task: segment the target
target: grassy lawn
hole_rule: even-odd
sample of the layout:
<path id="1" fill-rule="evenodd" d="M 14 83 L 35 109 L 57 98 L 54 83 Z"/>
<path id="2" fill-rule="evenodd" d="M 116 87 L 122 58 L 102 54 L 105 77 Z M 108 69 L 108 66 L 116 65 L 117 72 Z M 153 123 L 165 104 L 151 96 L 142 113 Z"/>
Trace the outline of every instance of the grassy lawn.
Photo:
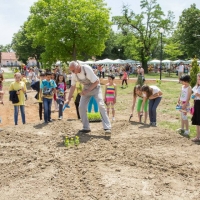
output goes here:
<path id="1" fill-rule="evenodd" d="M 10 79 L 14 78 L 14 73 L 13 72 L 9 72 L 8 74 L 8 72 L 4 72 L 4 74 L 3 74 L 5 79 Z"/>
<path id="2" fill-rule="evenodd" d="M 176 79 L 177 81 L 178 77 L 177 75 L 176 77 L 176 73 L 170 73 L 170 75 L 169 77 L 169 73 L 165 72 L 164 71 L 161 75 L 161 79 Z M 148 78 L 151 79 L 160 79 L 160 74 L 158 73 L 150 72 L 147 74 L 145 74 L 145 78 L 148 79 Z M 130 77 L 132 78 L 136 78 L 136 75 L 135 74 L 131 74 Z"/>
<path id="3" fill-rule="evenodd" d="M 158 126 L 164 129 L 166 129 L 170 130 L 174 133 L 178 127 L 179 129 L 181 124 L 180 119 L 180 112 L 175 109 L 176 105 L 180 92 L 181 88 L 181 84 L 179 84 L 176 82 L 171 82 L 163 81 L 160 85 L 155 81 L 148 81 L 147 79 L 146 84 L 151 85 L 156 85 L 161 89 L 163 93 L 163 97 L 160 104 L 159 105 L 157 111 L 157 118 Z M 121 82 L 120 80 L 116 80 L 117 84 L 118 95 L 117 99 L 117 103 L 115 108 L 117 115 L 121 114 L 123 116 L 127 116 L 126 120 L 128 120 L 131 112 L 132 102 L 132 94 L 133 88 L 135 85 L 135 83 L 133 79 L 131 84 L 130 81 L 128 87 L 124 89 L 121 88 Z M 191 125 L 191 115 L 192 114 L 188 113 L 190 136 L 191 138 L 195 136 L 196 134 L 196 127 Z M 11 82 L 4 82 L 4 90 L 8 90 L 10 83 Z M 136 107 L 134 110 L 134 120 L 138 120 L 136 111 Z M 193 101 L 191 99 L 190 103 L 192 107 Z M 103 91 L 105 87 L 103 85 Z M 5 98 L 6 100 L 7 98 L 7 94 Z M 104 95 L 104 90 L 103 93 Z"/>
<path id="4" fill-rule="evenodd" d="M 180 112 L 175 109 L 176 105 L 180 92 L 181 88 L 181 84 L 179 84 L 176 82 L 163 82 L 159 85 L 156 81 L 146 81 L 148 85 L 156 85 L 161 89 L 163 93 L 163 97 L 160 104 L 159 105 L 157 111 L 157 116 L 158 126 L 172 131 L 173 133 L 177 129 L 181 127 L 180 114 Z M 116 108 L 116 112 L 125 115 L 127 115 L 127 121 L 129 117 L 131 112 L 132 100 L 132 93 L 135 83 L 131 83 L 127 88 L 123 89 L 119 86 L 122 86 L 118 84 L 118 94 Z M 188 113 L 190 136 L 191 138 L 195 136 L 196 134 L 196 127 L 191 125 L 191 115 L 192 114 Z M 137 116 L 136 109 L 135 107 L 134 112 L 135 119 L 137 119 Z M 192 107 L 193 101 L 191 99 L 190 103 Z"/>

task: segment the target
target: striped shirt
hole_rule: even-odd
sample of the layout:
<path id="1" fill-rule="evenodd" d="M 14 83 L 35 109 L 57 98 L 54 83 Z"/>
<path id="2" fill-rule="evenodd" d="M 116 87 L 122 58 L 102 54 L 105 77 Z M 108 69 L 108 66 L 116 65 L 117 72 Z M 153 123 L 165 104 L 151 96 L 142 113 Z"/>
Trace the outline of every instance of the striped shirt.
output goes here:
<path id="1" fill-rule="evenodd" d="M 106 91 L 106 102 L 114 102 L 115 96 L 115 86 L 113 85 L 111 86 L 107 86 Z"/>

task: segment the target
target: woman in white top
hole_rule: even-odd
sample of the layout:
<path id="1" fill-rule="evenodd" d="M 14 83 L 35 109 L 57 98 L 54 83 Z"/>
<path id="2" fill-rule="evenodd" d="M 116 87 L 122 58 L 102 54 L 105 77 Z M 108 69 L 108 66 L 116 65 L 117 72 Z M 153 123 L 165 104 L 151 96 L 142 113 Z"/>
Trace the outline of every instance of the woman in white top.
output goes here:
<path id="1" fill-rule="evenodd" d="M 196 132 L 197 132 L 196 136 L 192 141 L 196 142 L 200 142 L 200 73 L 198 73 L 197 76 L 197 84 L 193 87 L 192 92 L 193 90 L 194 100 L 194 111 L 193 116 L 191 120 L 192 120 L 192 125 L 196 125 Z"/>
<path id="2" fill-rule="evenodd" d="M 149 112 L 150 126 L 157 126 L 156 110 L 162 98 L 162 94 L 163 94 L 160 89 L 156 86 L 153 86 L 143 85 L 141 91 L 142 89 L 143 96 L 143 100 L 141 112 L 143 113 L 145 100 L 149 99 Z"/>

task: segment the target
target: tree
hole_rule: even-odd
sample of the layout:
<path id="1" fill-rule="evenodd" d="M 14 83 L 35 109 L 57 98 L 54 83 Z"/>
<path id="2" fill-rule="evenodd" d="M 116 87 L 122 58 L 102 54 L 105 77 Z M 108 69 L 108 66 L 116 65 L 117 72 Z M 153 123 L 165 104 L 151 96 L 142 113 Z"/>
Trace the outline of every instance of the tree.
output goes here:
<path id="1" fill-rule="evenodd" d="M 105 42 L 109 35 L 111 23 L 109 20 L 109 10 L 103 0 L 70 0 L 72 1 L 64 0 L 40 0 L 31 7 L 31 11 L 30 20 L 28 23 L 27 32 L 28 30 L 30 36 L 32 36 L 34 41 L 34 45 L 38 45 L 41 44 L 45 46 L 45 51 L 42 55 L 42 59 L 46 62 L 50 63 L 60 60 L 65 62 L 69 60 L 86 59 L 93 56 L 100 55 L 105 47 Z"/>
<path id="2" fill-rule="evenodd" d="M 141 61 L 145 72 L 148 72 L 147 63 L 150 57 L 153 50 L 158 45 L 160 40 L 160 35 L 159 30 L 161 27 L 165 29 L 165 33 L 170 33 L 174 25 L 173 21 L 174 17 L 173 13 L 169 11 L 166 18 L 164 14 L 156 0 L 141 0 L 141 6 L 140 4 L 142 10 L 141 14 L 136 14 L 127 6 L 123 5 L 123 16 L 117 16 L 113 17 L 114 24 L 118 25 L 118 29 L 122 30 L 122 33 L 129 36 L 129 41 L 130 43 L 128 52 L 134 56 L 138 57 Z"/>
<path id="3" fill-rule="evenodd" d="M 171 38 L 171 39 L 168 40 L 166 45 L 164 47 L 164 52 L 166 56 L 169 60 L 174 60 L 178 59 L 178 57 L 183 55 L 184 53 L 184 52 L 181 48 L 181 44 L 177 41 L 175 41 L 175 40 Z"/>
<path id="4" fill-rule="evenodd" d="M 192 4 L 190 7 L 190 8 L 183 10 L 182 15 L 180 16 L 177 28 L 176 32 L 175 30 L 175 35 L 177 39 L 177 41 L 180 41 L 181 47 L 181 48 L 185 53 L 187 56 L 188 57 L 194 57 L 194 55 L 198 55 L 196 56 L 200 57 L 200 52 L 199 48 L 200 44 L 200 38 L 196 36 L 200 35 L 200 11 L 197 7 L 196 9 L 196 4 Z"/>
<path id="5" fill-rule="evenodd" d="M 199 66 L 198 65 L 196 55 L 192 62 L 192 67 L 190 72 L 191 82 L 190 83 L 191 87 L 194 87 L 196 85 L 197 79 L 197 75 L 199 72 Z"/>
<path id="6" fill-rule="evenodd" d="M 12 50 L 12 48 L 11 44 L 6 44 L 8 45 L 3 46 L 5 45 L 0 45 L 0 52 L 11 52 Z"/>
<path id="7" fill-rule="evenodd" d="M 12 47 L 16 54 L 23 63 L 26 63 L 29 57 L 35 58 L 37 62 L 38 67 L 39 67 L 39 63 L 41 56 L 42 52 L 44 52 L 44 47 L 40 45 L 34 46 L 33 45 L 33 38 L 27 36 L 27 34 L 26 27 L 27 23 L 26 21 L 22 27 L 21 25 L 21 29 L 18 32 L 14 34 L 12 41 Z"/>

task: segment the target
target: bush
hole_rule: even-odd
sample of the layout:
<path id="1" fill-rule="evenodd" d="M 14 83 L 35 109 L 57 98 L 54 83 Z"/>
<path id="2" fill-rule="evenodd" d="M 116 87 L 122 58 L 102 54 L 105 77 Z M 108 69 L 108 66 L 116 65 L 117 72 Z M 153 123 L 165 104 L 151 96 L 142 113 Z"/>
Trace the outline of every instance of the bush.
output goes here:
<path id="1" fill-rule="evenodd" d="M 199 66 L 198 65 L 196 55 L 192 62 L 192 67 L 190 71 L 191 82 L 190 83 L 191 87 L 194 87 L 196 85 L 197 79 L 197 75 L 199 72 Z"/>

